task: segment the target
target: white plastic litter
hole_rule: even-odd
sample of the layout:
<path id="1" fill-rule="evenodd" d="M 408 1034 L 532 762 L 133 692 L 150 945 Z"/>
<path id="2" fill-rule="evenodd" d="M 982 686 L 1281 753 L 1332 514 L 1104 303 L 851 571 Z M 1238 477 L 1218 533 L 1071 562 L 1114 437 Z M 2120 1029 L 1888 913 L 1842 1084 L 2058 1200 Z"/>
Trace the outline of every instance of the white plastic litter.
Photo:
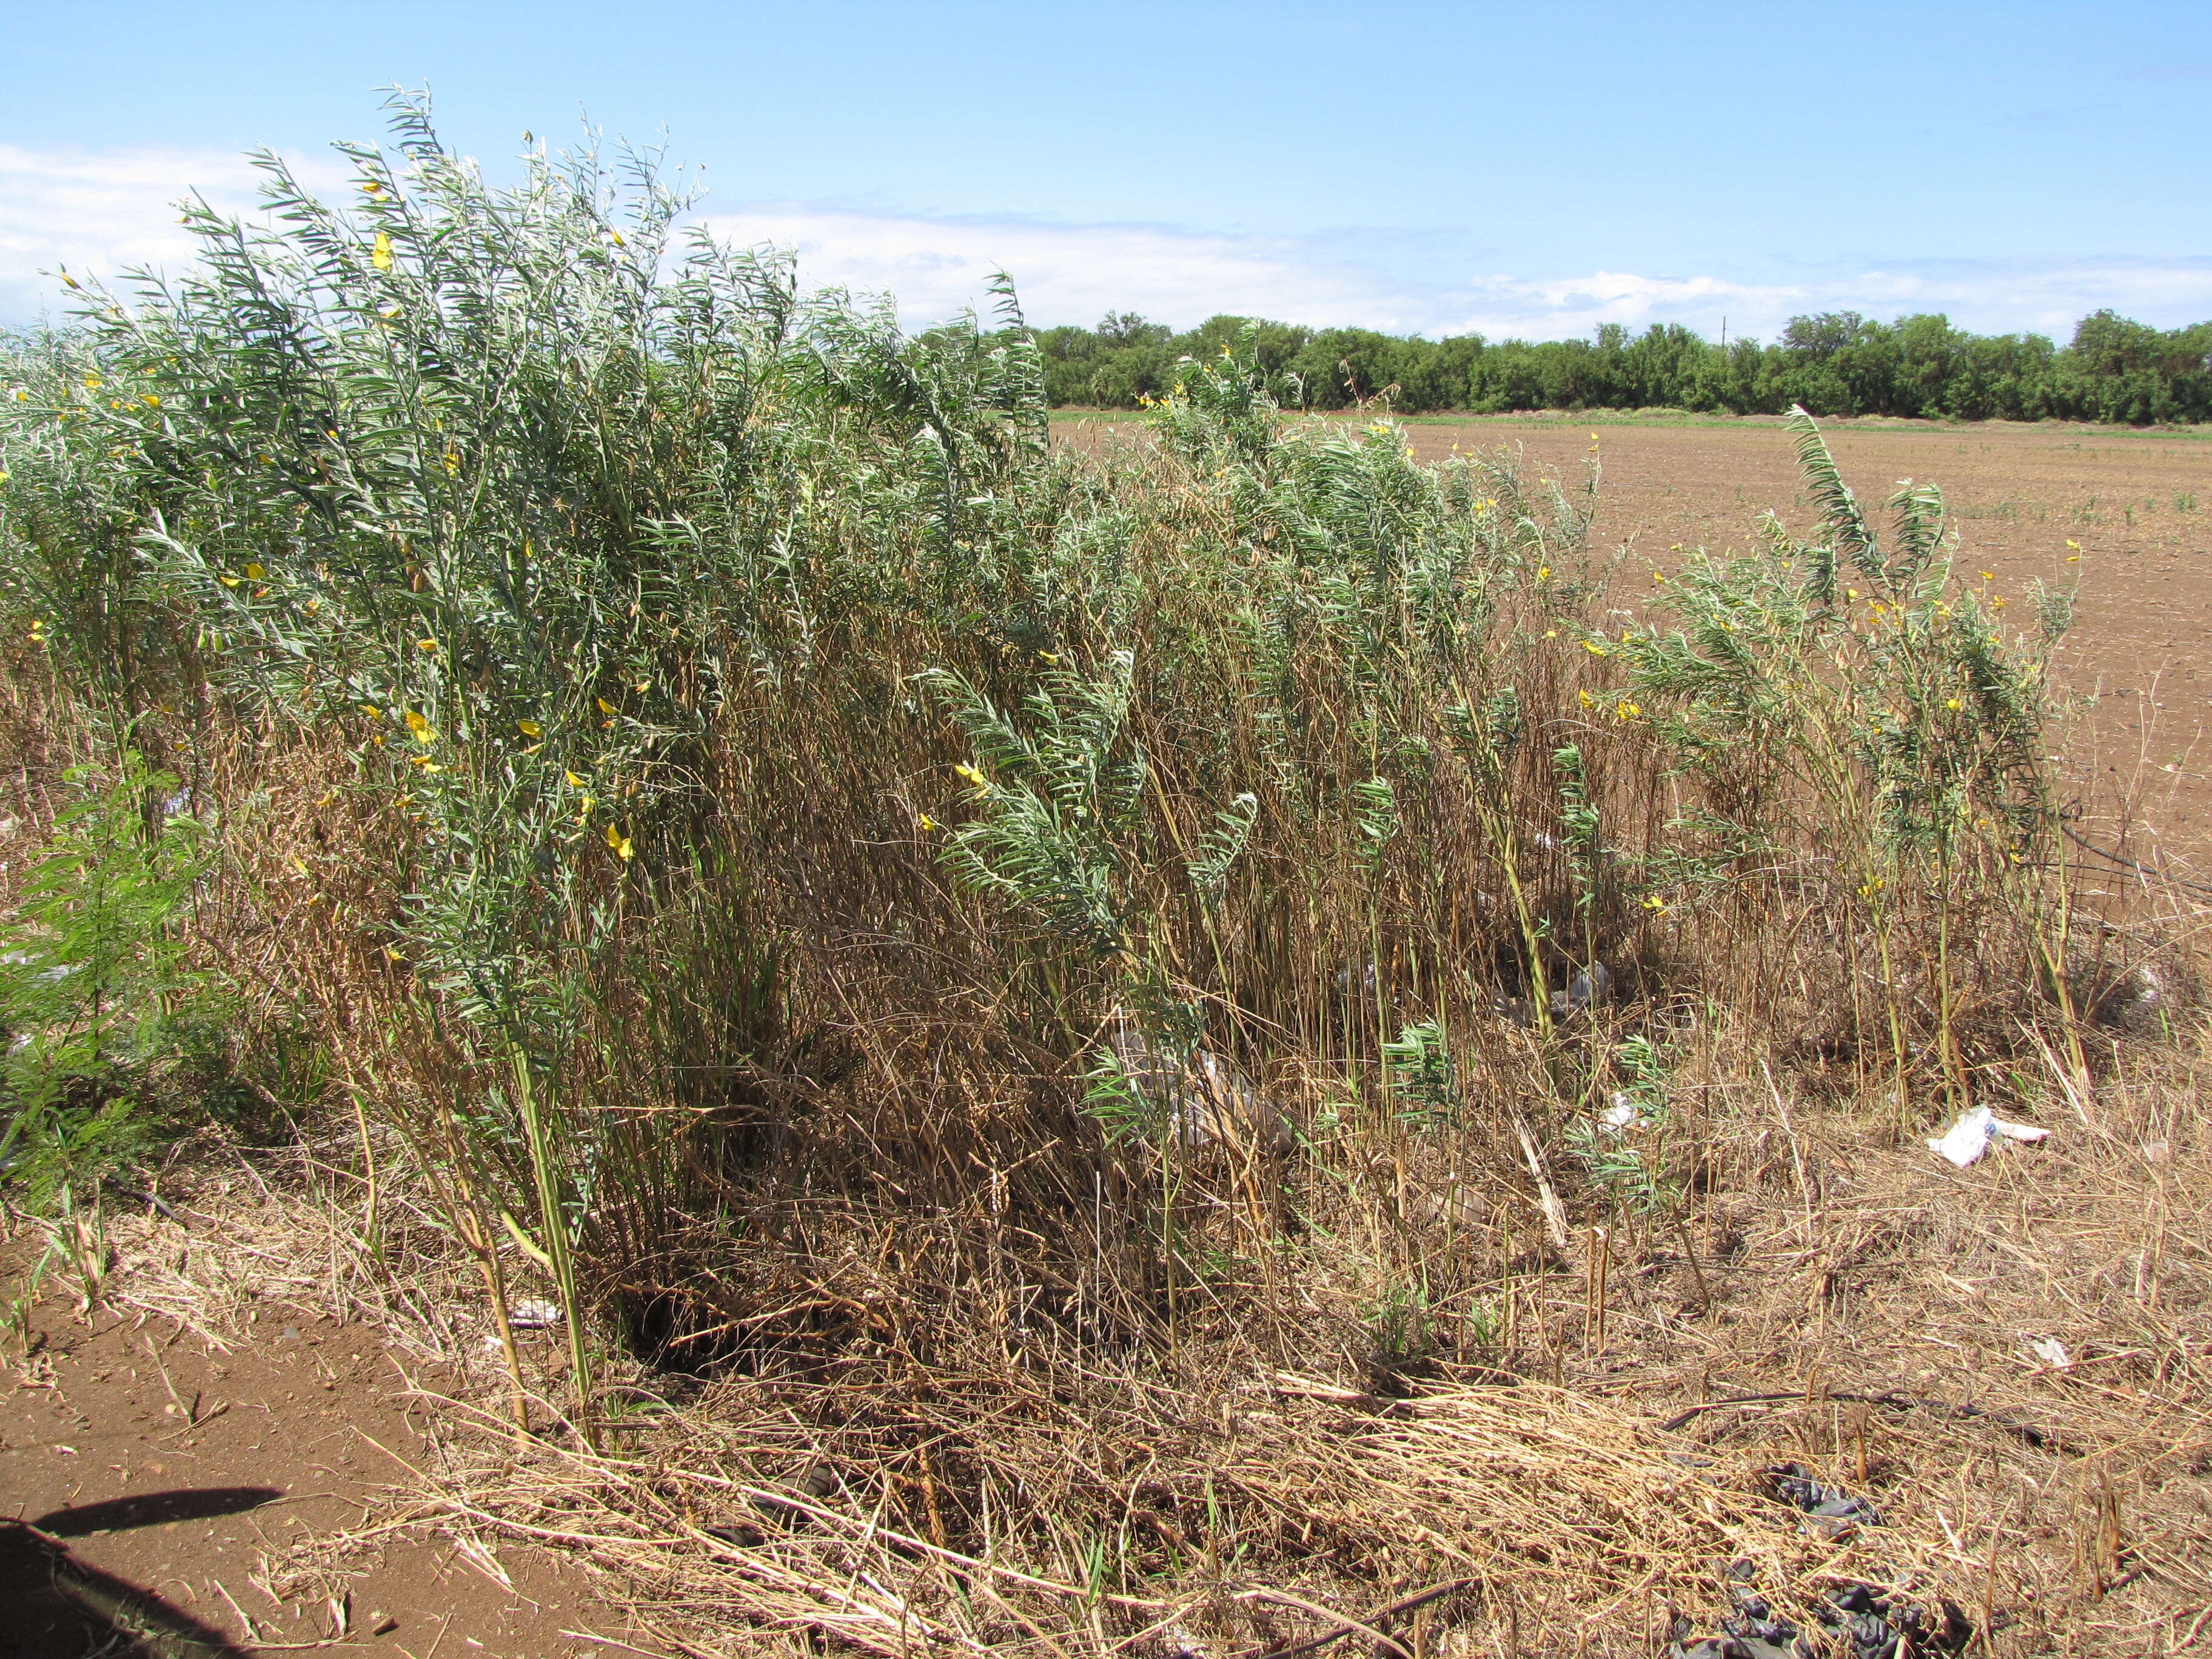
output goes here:
<path id="1" fill-rule="evenodd" d="M 549 1300 L 526 1298 L 513 1304 L 510 1311 L 511 1322 L 516 1328 L 544 1328 L 561 1322 L 562 1312 L 558 1304 Z"/>
<path id="2" fill-rule="evenodd" d="M 1571 975 L 1565 991 L 1551 993 L 1551 1009 L 1555 1017 L 1564 1017 L 1607 1000 L 1613 987 L 1613 978 L 1610 969 L 1601 962 L 1577 970 Z"/>
<path id="3" fill-rule="evenodd" d="M 2029 1343 L 2030 1350 L 2039 1358 L 2055 1369 L 2063 1370 L 2070 1367 L 2071 1360 L 2068 1351 L 2061 1340 L 2055 1338 L 2040 1338 Z"/>
<path id="4" fill-rule="evenodd" d="M 1648 1123 L 1638 1104 L 1624 1091 L 1615 1091 L 1607 1108 L 1598 1115 L 1597 1122 L 1604 1128 L 1617 1133 L 1633 1127 L 1641 1128 Z"/>
<path id="5" fill-rule="evenodd" d="M 2026 1142 L 2039 1141 L 2051 1133 L 2047 1128 L 2015 1123 L 1996 1118 L 1990 1108 L 1978 1106 L 1966 1112 L 1942 1138 L 1927 1141 L 1929 1149 L 1962 1170 L 1976 1162 L 1985 1153 L 1993 1141 L 2000 1137 Z"/>

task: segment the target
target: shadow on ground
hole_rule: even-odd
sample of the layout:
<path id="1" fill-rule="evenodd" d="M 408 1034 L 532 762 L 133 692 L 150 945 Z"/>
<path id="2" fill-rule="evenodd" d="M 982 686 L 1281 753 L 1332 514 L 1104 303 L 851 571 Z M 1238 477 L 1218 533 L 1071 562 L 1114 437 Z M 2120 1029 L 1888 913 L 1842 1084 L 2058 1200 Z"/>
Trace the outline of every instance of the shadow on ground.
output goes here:
<path id="1" fill-rule="evenodd" d="M 243 1650 L 161 1598 L 72 1557 L 65 1540 L 147 1525 L 212 1518 L 255 1509 L 283 1495 L 274 1488 L 246 1486 L 173 1490 L 55 1510 L 28 1522 L 0 1521 L 0 1605 L 10 1613 L 4 1652 L 15 1659 L 85 1659 L 94 1654 L 121 1659 L 243 1659 Z"/>

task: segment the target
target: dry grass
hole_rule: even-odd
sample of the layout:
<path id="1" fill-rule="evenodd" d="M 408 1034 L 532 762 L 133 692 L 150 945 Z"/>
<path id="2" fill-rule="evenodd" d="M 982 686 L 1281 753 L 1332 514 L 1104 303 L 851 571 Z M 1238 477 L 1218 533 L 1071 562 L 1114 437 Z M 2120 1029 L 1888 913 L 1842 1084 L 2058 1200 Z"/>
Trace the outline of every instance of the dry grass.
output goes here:
<path id="1" fill-rule="evenodd" d="M 115 1217 L 112 1301 L 234 1341 L 276 1306 L 374 1319 L 412 1353 L 444 1423 L 438 1460 L 394 1491 L 384 1524 L 574 1551 L 617 1574 L 648 1627 L 685 1652 L 747 1651 L 830 1638 L 879 1654 L 1007 1646 L 1043 1653 L 1276 1652 L 1357 1621 L 1426 1653 L 1637 1651 L 1679 1613 L 1700 1626 L 1726 1604 L 1725 1567 L 1746 1560 L 1771 1600 L 1798 1607 L 1838 1581 L 1903 1584 L 1996 1652 L 2175 1652 L 2212 1602 L 2204 1346 L 2212 1340 L 2201 1059 L 2184 1043 L 2142 1051 L 2045 1143 L 1956 1173 L 1921 1150 L 1886 1147 L 1843 1110 L 1749 1090 L 1715 1124 L 1719 1158 L 1686 1240 L 1614 1238 L 1600 1338 L 1585 1260 L 1522 1262 L 1516 1348 L 1465 1367 L 1441 1358 L 1376 1392 L 1372 1323 L 1358 1306 L 1376 1267 L 1345 1242 L 1312 1244 L 1276 1263 L 1279 1301 L 1306 1304 L 1306 1323 L 1266 1336 L 1194 1315 L 1174 1355 L 1056 1351 L 1018 1307 L 929 1280 L 928 1249 L 856 1213 L 816 1216 L 817 1304 L 845 1308 L 867 1334 L 826 1367 L 699 1381 L 635 1366 L 610 1382 L 615 1434 L 605 1455 L 557 1434 L 515 1440 L 472 1264 L 432 1228 L 386 1218 L 382 1264 L 362 1251 L 359 1184 L 335 1170 L 343 1150 L 186 1162 L 161 1183 L 196 1232 L 153 1213 Z M 1833 1542 L 1804 1534 L 1761 1474 L 1786 1458 L 1870 1498 L 1888 1522 Z M 541 1423 L 558 1422 L 562 1362 L 551 1346 L 526 1347 Z M 926 1353 L 912 1341 L 931 1322 L 891 1311 L 963 1297 Z M 1497 1220 L 1465 1226 L 1462 1249 L 1498 1243 Z M 327 1571 L 379 1533 L 331 1540 Z M 2061 1368 L 2028 1346 L 2051 1337 L 2066 1345 Z"/>

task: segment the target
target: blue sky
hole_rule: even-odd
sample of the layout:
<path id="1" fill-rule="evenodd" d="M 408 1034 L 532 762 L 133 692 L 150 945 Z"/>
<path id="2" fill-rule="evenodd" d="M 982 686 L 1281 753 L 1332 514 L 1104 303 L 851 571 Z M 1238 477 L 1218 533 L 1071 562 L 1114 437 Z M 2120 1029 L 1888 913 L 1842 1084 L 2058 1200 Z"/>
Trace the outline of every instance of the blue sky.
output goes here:
<path id="1" fill-rule="evenodd" d="M 796 247 L 805 277 L 895 291 L 916 325 L 953 312 L 1003 263 L 1040 322 L 1091 322 L 1110 304 L 1185 325 L 1221 309 L 1407 331 L 1573 335 L 1606 319 L 1771 334 L 1795 311 L 1942 309 L 1975 328 L 2064 330 L 2101 304 L 2167 325 L 2212 317 L 2211 4 L 2194 3 L 1480 3 L 879 4 L 872 0 L 673 5 L 119 3 L 85 10 L 4 0 L 8 64 L 0 100 L 0 321 L 27 321 L 55 291 L 36 268 L 184 258 L 164 204 L 192 187 L 246 206 L 251 184 L 235 154 L 258 143 L 312 159 L 331 137 L 378 136 L 377 86 L 428 84 L 449 141 L 501 171 L 527 127 L 558 143 L 592 123 L 703 166 L 704 212 L 726 235 Z"/>

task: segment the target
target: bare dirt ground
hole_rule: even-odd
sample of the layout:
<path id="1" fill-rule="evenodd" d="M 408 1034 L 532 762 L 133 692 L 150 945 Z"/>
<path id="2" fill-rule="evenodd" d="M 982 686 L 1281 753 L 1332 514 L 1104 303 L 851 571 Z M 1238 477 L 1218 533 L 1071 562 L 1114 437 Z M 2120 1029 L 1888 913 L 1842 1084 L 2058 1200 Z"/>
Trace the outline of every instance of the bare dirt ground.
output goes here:
<path id="1" fill-rule="evenodd" d="M 110 1218 L 116 1265 L 100 1306 L 87 1310 L 51 1263 L 24 1343 L 11 1340 L 0 1376 L 0 1650 L 6 1659 L 200 1659 L 323 1649 L 413 1659 L 482 1654 L 569 1659 L 639 1652 L 620 1643 L 624 1615 L 605 1599 L 605 1577 L 515 1540 L 489 1547 L 465 1531 L 440 1536 L 407 1527 L 408 1494 L 441 1457 L 437 1395 L 479 1392 L 471 1368 L 431 1362 L 328 1286 L 312 1291 L 295 1271 L 261 1279 L 245 1304 L 164 1302 L 160 1291 L 192 1284 L 196 1255 L 222 1260 L 232 1273 L 264 1242 L 251 1235 L 260 1206 L 201 1176 L 198 1194 L 219 1211 Z M 36 1235 L 25 1229 L 0 1253 L 0 1284 L 10 1296 L 26 1283 Z"/>

